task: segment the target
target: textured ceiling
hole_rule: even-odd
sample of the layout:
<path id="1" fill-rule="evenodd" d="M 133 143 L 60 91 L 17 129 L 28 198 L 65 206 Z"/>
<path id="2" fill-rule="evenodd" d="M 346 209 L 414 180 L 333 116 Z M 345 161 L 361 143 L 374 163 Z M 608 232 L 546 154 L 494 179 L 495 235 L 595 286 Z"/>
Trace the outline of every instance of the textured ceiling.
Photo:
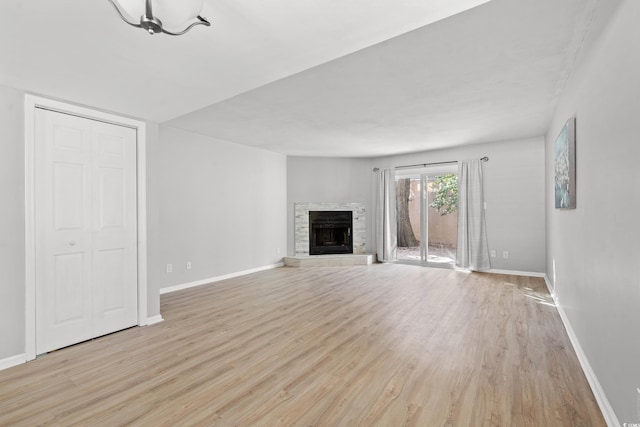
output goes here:
<path id="1" fill-rule="evenodd" d="M 404 0 L 400 2 L 385 0 L 280 0 L 276 2 L 247 0 L 205 0 L 202 14 L 213 22 L 210 28 L 198 27 L 183 36 L 150 35 L 121 21 L 108 0 L 1 0 L 0 5 L 0 83 L 14 87 L 159 122 L 190 112 L 331 60 L 483 3 L 489 0 Z"/>
<path id="2" fill-rule="evenodd" d="M 293 155 L 371 157 L 441 148 L 467 144 L 542 136 L 545 132 L 557 99 L 594 15 L 593 3 L 577 0 L 495 0 L 484 5 L 243 94 L 171 121 L 171 125 L 228 140 Z"/>
<path id="3" fill-rule="evenodd" d="M 543 135 L 565 81 L 582 49 L 620 0 L 492 0 L 409 0 L 398 2 L 387 0 L 281 0 L 277 3 L 242 0 L 206 0 L 203 14 L 213 22 L 210 28 L 198 27 L 183 37 L 152 36 L 122 23 L 107 0 L 2 0 L 0 10 L 0 84 L 153 121 L 226 140 L 292 155 L 368 157 Z"/>

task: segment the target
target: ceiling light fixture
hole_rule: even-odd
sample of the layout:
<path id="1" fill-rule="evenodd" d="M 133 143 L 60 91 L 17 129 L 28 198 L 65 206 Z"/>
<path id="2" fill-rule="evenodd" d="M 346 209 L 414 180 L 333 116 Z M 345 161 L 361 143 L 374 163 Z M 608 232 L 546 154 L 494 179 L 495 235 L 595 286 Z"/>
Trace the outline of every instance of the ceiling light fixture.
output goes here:
<path id="1" fill-rule="evenodd" d="M 115 8 L 122 19 L 128 24 L 132 26 L 145 29 L 150 34 L 163 33 L 176 36 L 184 34 L 196 25 L 201 25 L 210 26 L 210 22 L 203 18 L 200 14 L 202 10 L 202 0 L 152 0 L 117 0 L 108 0 Z M 137 17 L 139 17 L 139 22 L 136 22 Z"/>

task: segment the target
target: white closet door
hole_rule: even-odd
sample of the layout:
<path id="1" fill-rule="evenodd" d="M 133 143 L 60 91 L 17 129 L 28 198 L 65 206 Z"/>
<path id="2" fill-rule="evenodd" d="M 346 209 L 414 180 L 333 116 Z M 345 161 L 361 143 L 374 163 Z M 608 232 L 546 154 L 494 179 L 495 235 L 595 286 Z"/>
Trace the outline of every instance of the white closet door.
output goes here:
<path id="1" fill-rule="evenodd" d="M 94 335 L 98 336 L 129 327 L 137 323 L 137 225 L 136 199 L 136 135 L 134 129 L 93 121 L 94 137 L 92 172 L 92 195 L 93 207 L 92 211 L 93 249 L 93 299 Z"/>
<path id="2" fill-rule="evenodd" d="M 39 109 L 36 115 L 36 180 L 35 203 L 36 235 L 36 352 L 39 354 L 135 325 L 137 320 L 136 166 L 136 135 L 133 129 Z"/>

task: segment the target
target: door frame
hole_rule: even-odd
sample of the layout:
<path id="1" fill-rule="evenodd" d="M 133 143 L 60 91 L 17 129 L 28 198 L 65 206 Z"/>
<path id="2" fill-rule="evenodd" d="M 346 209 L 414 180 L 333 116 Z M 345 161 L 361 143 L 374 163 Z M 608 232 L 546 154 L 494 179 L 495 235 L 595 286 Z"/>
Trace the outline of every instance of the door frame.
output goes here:
<path id="1" fill-rule="evenodd" d="M 137 226 L 137 325 L 142 326 L 147 324 L 147 267 L 146 200 L 146 122 L 140 121 L 76 105 L 28 94 L 26 94 L 24 107 L 25 127 L 24 131 L 25 143 L 25 352 L 27 362 L 36 358 L 36 282 L 35 278 L 36 266 L 35 260 L 36 248 L 35 215 L 35 156 L 36 152 L 35 129 L 35 116 L 36 108 L 40 108 L 136 129 Z"/>

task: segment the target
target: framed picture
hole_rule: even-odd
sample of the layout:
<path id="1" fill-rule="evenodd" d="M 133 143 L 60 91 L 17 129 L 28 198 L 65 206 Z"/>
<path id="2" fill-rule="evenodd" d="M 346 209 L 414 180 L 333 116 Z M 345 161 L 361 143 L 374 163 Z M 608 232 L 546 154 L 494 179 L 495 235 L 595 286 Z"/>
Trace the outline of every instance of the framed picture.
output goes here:
<path id="1" fill-rule="evenodd" d="M 554 150 L 555 156 L 555 208 L 562 209 L 576 209 L 576 136 L 575 116 L 567 121 L 555 142 Z"/>

